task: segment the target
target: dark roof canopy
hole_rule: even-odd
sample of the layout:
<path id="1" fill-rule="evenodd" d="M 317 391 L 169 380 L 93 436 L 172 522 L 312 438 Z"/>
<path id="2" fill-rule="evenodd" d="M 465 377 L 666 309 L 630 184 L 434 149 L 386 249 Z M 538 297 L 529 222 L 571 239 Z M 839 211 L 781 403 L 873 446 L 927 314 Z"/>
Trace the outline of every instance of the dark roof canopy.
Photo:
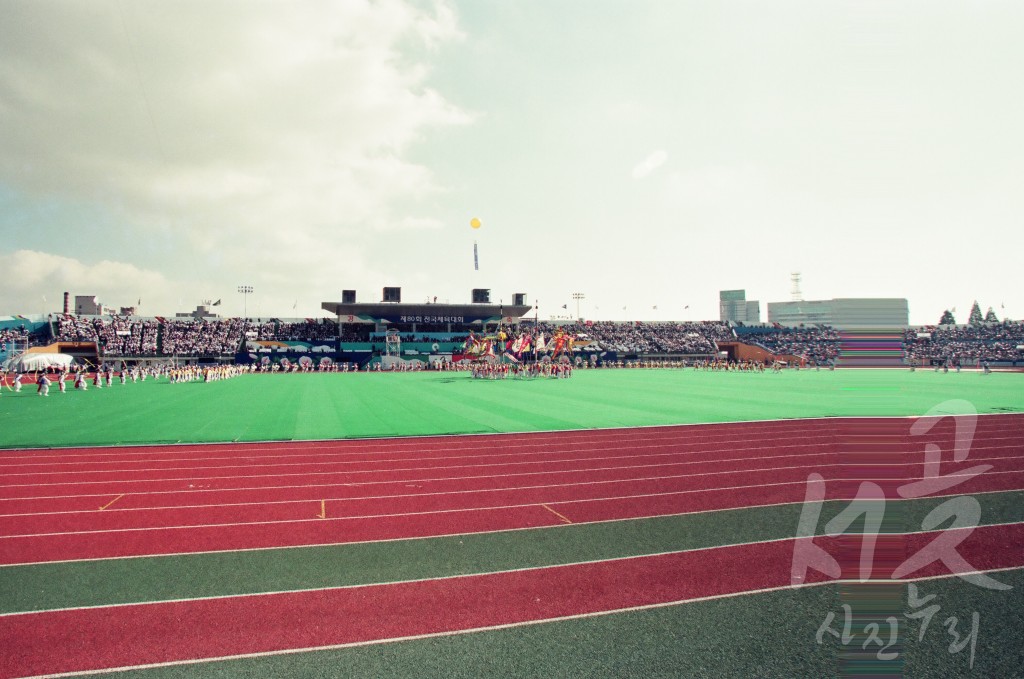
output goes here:
<path id="1" fill-rule="evenodd" d="M 351 317 L 351 322 L 365 322 L 370 321 L 394 323 L 453 323 L 496 322 L 500 319 L 515 321 L 532 309 L 529 305 L 466 304 L 386 303 L 347 303 L 323 302 L 321 308 L 338 316 L 341 322 L 346 322 L 346 317 Z"/>

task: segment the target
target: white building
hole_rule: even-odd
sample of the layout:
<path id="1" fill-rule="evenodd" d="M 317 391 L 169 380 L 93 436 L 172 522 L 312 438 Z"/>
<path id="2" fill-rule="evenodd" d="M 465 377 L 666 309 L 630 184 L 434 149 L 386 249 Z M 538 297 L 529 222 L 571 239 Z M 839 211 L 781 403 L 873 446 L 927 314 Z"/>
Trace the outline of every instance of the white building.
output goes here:
<path id="1" fill-rule="evenodd" d="M 829 325 L 839 329 L 871 328 L 875 329 L 892 328 L 906 328 L 909 324 L 909 307 L 906 298 L 840 298 L 828 300 L 809 300 L 768 303 L 768 318 L 769 322 L 791 327 L 802 325 Z"/>
<path id="2" fill-rule="evenodd" d="M 113 309 L 105 306 L 99 302 L 96 296 L 84 295 L 75 295 L 75 315 L 106 315 L 114 313 Z"/>
<path id="3" fill-rule="evenodd" d="M 720 321 L 749 324 L 760 324 L 760 306 L 758 300 L 745 300 L 745 290 L 726 290 L 720 291 Z"/>

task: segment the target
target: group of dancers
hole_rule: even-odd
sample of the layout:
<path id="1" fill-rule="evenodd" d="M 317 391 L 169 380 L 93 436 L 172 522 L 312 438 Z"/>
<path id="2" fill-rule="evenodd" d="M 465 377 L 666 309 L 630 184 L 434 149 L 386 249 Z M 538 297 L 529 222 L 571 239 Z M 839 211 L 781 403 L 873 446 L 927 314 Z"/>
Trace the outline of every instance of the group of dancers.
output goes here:
<path id="1" fill-rule="evenodd" d="M 52 385 L 56 382 L 59 393 L 66 393 L 68 380 L 72 382 L 75 389 L 83 391 L 88 389 L 88 374 L 83 371 L 72 371 L 65 367 L 53 375 L 48 371 L 40 371 L 30 378 L 24 372 L 17 372 L 7 387 L 14 393 L 21 393 L 24 384 L 34 382 L 37 387 L 37 396 L 48 396 Z M 92 377 L 92 382 L 95 388 L 102 388 L 105 382 L 108 387 L 112 386 L 114 373 L 97 370 Z M 119 378 L 121 384 L 125 384 L 126 376 L 122 372 Z M 2 387 L 7 381 L 5 376 L 0 381 L 0 393 L 2 393 Z"/>
<path id="2" fill-rule="evenodd" d="M 473 379 L 533 379 L 541 377 L 566 379 L 572 377 L 573 365 L 569 362 L 500 363 L 495 362 L 479 361 L 471 365 L 470 374 Z"/>
<path id="3" fill-rule="evenodd" d="M 32 376 L 24 372 L 16 372 L 9 384 L 6 375 L 0 374 L 0 394 L 5 383 L 11 392 L 20 393 L 24 385 L 35 383 L 38 396 L 49 396 L 51 388 L 55 383 L 59 393 L 66 393 L 69 381 L 75 391 L 88 391 L 89 388 L 100 389 L 113 387 L 115 378 L 120 385 L 125 385 L 129 380 L 133 383 L 144 382 L 150 378 L 155 380 L 165 378 L 172 383 L 201 379 L 208 382 L 243 373 L 241 366 L 224 366 L 202 369 L 191 367 L 187 369 L 162 365 L 144 366 L 123 366 L 119 369 L 110 365 L 102 365 L 90 370 L 90 366 L 76 366 L 73 370 L 65 366 L 55 373 L 48 370 L 35 372 Z"/>
<path id="4" fill-rule="evenodd" d="M 477 336 L 472 330 L 463 344 L 463 350 L 467 356 L 474 358 L 503 357 L 514 363 L 522 362 L 526 356 L 532 355 L 535 359 L 541 354 L 549 353 L 552 361 L 563 355 L 571 357 L 576 338 L 559 327 L 547 340 L 543 332 L 535 336 L 526 331 L 514 337 L 510 337 L 500 325 L 494 334 L 482 336 Z"/>

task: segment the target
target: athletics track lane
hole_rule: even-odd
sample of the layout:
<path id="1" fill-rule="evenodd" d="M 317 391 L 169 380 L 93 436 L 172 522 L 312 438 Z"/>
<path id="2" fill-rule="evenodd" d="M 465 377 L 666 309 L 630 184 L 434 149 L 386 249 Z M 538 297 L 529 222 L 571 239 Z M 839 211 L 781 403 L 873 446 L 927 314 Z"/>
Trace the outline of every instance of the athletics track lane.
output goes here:
<path id="1" fill-rule="evenodd" d="M 5 510 L 0 543 L 0 563 L 12 563 L 367 541 L 557 525 L 565 520 L 580 522 L 650 516 L 802 501 L 810 470 L 843 481 L 829 484 L 829 498 L 852 499 L 860 478 L 889 479 L 880 482 L 890 493 L 907 478 L 918 478 L 923 465 L 905 467 L 907 459 L 923 460 L 923 441 L 908 442 L 909 419 L 877 420 L 830 421 L 836 434 L 832 452 L 822 453 L 817 445 L 802 454 L 811 465 L 785 470 L 769 468 L 779 462 L 779 427 L 727 425 L 725 433 L 698 432 L 697 438 L 712 448 L 699 460 L 692 459 L 692 451 L 676 453 L 686 461 L 674 464 L 689 471 L 670 477 L 638 480 L 630 469 L 562 471 L 561 476 L 605 475 L 605 479 L 555 483 L 547 473 L 542 487 L 494 487 L 494 467 L 483 480 L 451 478 L 433 492 L 412 491 L 400 483 L 377 481 L 380 490 L 390 485 L 390 494 L 366 495 L 370 481 L 344 490 L 350 497 L 338 497 L 339 486 L 316 486 L 308 496 L 282 503 L 273 489 L 246 489 L 231 507 L 175 507 L 167 498 L 210 504 L 213 490 L 162 495 L 159 509 L 138 510 L 140 498 L 152 499 L 144 489 L 104 497 L 103 501 L 117 506 L 100 512 L 95 497 L 74 498 L 72 503 L 93 502 L 91 510 L 66 513 L 60 497 L 26 500 L 38 511 L 21 516 Z M 988 459 L 992 471 L 956 486 L 957 494 L 1024 488 L 1024 476 L 1020 472 L 1020 444 L 1011 435 L 1024 419 L 1012 416 L 987 416 L 979 419 L 972 455 L 960 468 Z M 690 427 L 674 427 L 638 430 L 582 432 L 590 442 L 620 440 L 619 458 L 643 457 L 650 440 L 682 446 L 691 442 Z M 750 451 L 759 431 L 769 447 L 762 466 L 752 473 L 726 473 L 738 442 L 745 447 L 743 466 L 757 463 Z M 935 428 L 936 439 L 951 448 L 954 428 L 948 419 Z M 380 451 L 386 444 L 415 445 L 405 439 L 357 443 Z M 557 437 L 547 434 L 533 444 L 557 446 Z M 807 427 L 805 422 L 791 422 L 796 430 L 820 432 L 820 426 Z M 879 440 L 883 443 L 887 468 L 877 465 Z M 494 448 L 459 446 L 485 455 Z M 200 455 L 220 446 L 191 447 Z M 560 435 L 570 442 L 578 439 L 578 431 Z M 833 458 L 832 468 L 822 463 L 822 454 Z M 146 473 L 137 473 L 140 485 L 146 483 Z M 504 437 L 506 444 L 514 444 L 518 437 Z M 0 508 L 10 506 L 13 500 L 0 501 Z M 957 467 L 947 466 L 942 473 L 953 473 Z M 604 451 L 599 465 L 609 465 Z M 475 473 L 470 465 L 459 469 Z"/>
<path id="2" fill-rule="evenodd" d="M 0 677 L 13 677 L 340 645 L 546 620 L 789 586 L 794 539 L 443 579 L 285 593 L 31 613 L 0 616 L 0 637 L 8 641 L 0 653 Z M 1024 543 L 1024 524 L 976 527 L 956 550 L 977 570 L 1024 567 L 1024 554 L 1012 546 Z M 938 533 L 922 533 L 898 537 L 905 554 L 913 554 L 932 541 Z M 814 542 L 844 561 L 842 554 L 850 549 L 849 538 L 818 538 Z M 952 572 L 936 561 L 910 576 L 937 576 Z M 896 565 L 877 558 L 872 578 L 886 578 Z M 824 578 L 812 570 L 808 582 L 822 582 Z M 851 569 L 843 577 L 857 577 Z"/>

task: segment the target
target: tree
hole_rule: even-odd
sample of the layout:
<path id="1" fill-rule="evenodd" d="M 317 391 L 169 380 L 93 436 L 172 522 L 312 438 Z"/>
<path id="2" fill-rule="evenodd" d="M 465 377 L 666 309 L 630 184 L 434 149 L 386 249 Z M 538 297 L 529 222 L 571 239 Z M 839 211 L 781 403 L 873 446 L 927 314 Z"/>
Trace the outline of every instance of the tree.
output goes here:
<path id="1" fill-rule="evenodd" d="M 999 321 L 992 307 L 989 307 L 987 312 L 985 316 L 985 322 L 991 322 L 998 323 Z"/>
<path id="2" fill-rule="evenodd" d="M 983 317 L 980 308 L 979 303 L 975 300 L 971 309 L 968 322 L 969 325 L 974 326 L 980 325 L 983 321 Z"/>
<path id="3" fill-rule="evenodd" d="M 947 309 L 943 313 L 938 325 L 955 325 L 956 323 L 955 319 L 951 311 Z"/>

